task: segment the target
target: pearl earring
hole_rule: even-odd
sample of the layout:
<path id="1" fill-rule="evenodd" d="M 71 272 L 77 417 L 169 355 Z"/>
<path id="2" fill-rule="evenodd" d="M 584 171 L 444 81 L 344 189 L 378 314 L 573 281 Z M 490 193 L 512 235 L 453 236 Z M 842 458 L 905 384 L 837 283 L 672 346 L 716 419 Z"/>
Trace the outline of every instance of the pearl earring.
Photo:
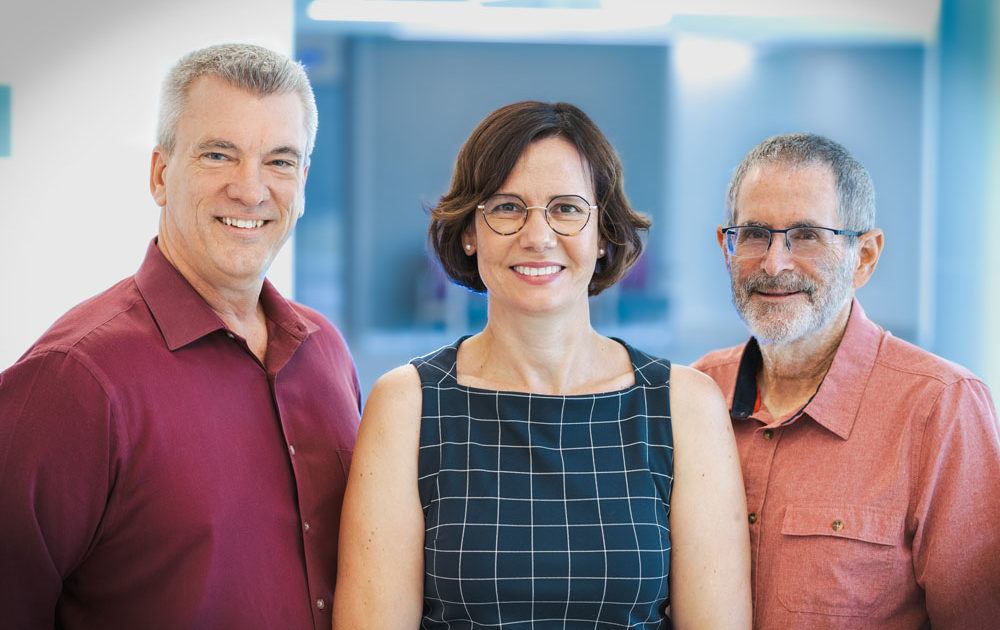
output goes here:
<path id="1" fill-rule="evenodd" d="M 603 257 L 605 254 L 605 249 L 603 248 L 599 248 L 599 257 Z"/>
<path id="2" fill-rule="evenodd" d="M 473 247 L 471 244 L 465 244 L 465 247 L 466 251 L 471 252 Z"/>

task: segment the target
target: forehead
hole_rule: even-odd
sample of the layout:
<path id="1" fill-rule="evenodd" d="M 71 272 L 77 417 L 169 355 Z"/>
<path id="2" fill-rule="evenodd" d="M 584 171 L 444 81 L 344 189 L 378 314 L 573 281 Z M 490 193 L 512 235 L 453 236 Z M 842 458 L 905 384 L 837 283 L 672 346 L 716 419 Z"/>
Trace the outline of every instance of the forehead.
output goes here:
<path id="1" fill-rule="evenodd" d="M 793 165 L 781 162 L 758 164 L 748 171 L 738 193 L 735 206 L 737 223 L 759 223 L 778 228 L 798 224 L 806 224 L 839 227 L 839 199 L 834 176 L 828 165 L 822 164 Z"/>
<path id="2" fill-rule="evenodd" d="M 184 108 L 178 120 L 177 131 L 178 140 L 182 142 L 201 142 L 207 137 L 217 137 L 241 144 L 291 145 L 303 149 L 306 139 L 304 107 L 295 93 L 274 94 L 260 96 L 232 85 L 217 77 L 205 76 L 194 81 L 188 89 Z"/>
<path id="3" fill-rule="evenodd" d="M 592 194 L 592 188 L 590 168 L 585 158 L 570 141 L 560 136 L 552 136 L 532 142 L 524 149 L 504 183 L 501 192 L 545 195 L 582 194 Z"/>

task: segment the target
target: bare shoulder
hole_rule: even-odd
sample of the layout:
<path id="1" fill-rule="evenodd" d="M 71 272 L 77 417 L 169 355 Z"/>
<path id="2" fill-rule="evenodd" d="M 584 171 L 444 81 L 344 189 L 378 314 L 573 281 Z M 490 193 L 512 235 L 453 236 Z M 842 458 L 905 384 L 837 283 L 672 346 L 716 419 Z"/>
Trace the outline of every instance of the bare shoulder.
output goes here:
<path id="1" fill-rule="evenodd" d="M 693 368 L 681 365 L 672 365 L 671 370 L 670 402 L 672 419 L 676 429 L 684 430 L 686 425 L 697 425 L 702 431 L 709 427 L 713 427 L 717 430 L 729 425 L 728 412 L 721 392 L 712 378 Z"/>
<path id="2" fill-rule="evenodd" d="M 421 413 L 421 385 L 419 376 L 414 366 L 408 364 L 396 368 L 384 374 L 376 381 L 364 406 L 359 434 L 359 451 L 371 450 L 378 454 L 379 459 L 386 455 L 397 454 L 401 451 L 410 451 L 419 439 L 419 428 Z"/>
<path id="3" fill-rule="evenodd" d="M 369 415 L 369 411 L 400 411 L 415 410 L 419 413 L 421 397 L 421 386 L 419 374 L 414 366 L 409 363 L 398 367 L 384 374 L 375 382 L 365 406 L 365 415 Z"/>

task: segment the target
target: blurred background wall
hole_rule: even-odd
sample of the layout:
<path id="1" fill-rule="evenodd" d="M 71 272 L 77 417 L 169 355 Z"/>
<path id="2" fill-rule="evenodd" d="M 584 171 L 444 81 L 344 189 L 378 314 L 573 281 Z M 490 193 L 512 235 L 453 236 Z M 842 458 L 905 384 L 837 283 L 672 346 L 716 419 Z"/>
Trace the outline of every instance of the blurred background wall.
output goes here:
<path id="1" fill-rule="evenodd" d="M 0 312 L 0 365 L 8 365 L 65 309 L 134 270 L 155 227 L 156 211 L 146 187 L 158 82 L 172 61 L 191 48 L 217 41 L 252 41 L 292 52 L 307 65 L 320 105 L 320 130 L 307 187 L 307 212 L 271 276 L 282 289 L 320 310 L 346 332 L 366 391 L 381 372 L 481 327 L 485 316 L 485 299 L 448 283 L 426 253 L 426 211 L 447 188 L 456 152 L 475 124 L 497 106 L 527 98 L 574 101 L 596 120 L 622 155 L 630 200 L 655 220 L 646 255 L 627 279 L 592 302 L 597 329 L 683 363 L 713 348 L 742 341 L 746 334 L 730 303 L 728 282 L 714 238 L 732 169 L 747 150 L 769 134 L 815 130 L 844 144 L 869 168 L 875 182 L 887 248 L 876 275 L 860 296 L 870 316 L 900 336 L 966 365 L 1000 389 L 1000 246 L 1000 10 L 992 0 L 910 0 L 811 2 L 711 0 L 629 3 L 618 0 L 551 0 L 476 2 L 291 0 L 254 6 L 231 0 L 207 4 L 191 2 L 104 3 L 99 11 L 60 1 L 38 8 L 0 9 L 0 84 L 12 87 L 12 155 L 0 158 L 0 270 L 5 306 Z"/>
<path id="2" fill-rule="evenodd" d="M 294 13 L 292 0 L 261 3 L 250 12 L 242 0 L 203 2 L 192 0 L 102 0 L 95 3 L 53 0 L 42 2 L 6 2 L 0 5 L 0 85 L 10 89 L 10 153 L 0 157 L 0 370 L 14 362 L 65 310 L 136 271 L 158 224 L 158 209 L 149 194 L 149 168 L 155 134 L 159 86 L 167 71 L 180 56 L 196 48 L 225 41 L 248 41 L 292 53 Z M 292 290 L 292 248 L 287 248 L 272 267 L 271 278 L 285 290 Z"/>

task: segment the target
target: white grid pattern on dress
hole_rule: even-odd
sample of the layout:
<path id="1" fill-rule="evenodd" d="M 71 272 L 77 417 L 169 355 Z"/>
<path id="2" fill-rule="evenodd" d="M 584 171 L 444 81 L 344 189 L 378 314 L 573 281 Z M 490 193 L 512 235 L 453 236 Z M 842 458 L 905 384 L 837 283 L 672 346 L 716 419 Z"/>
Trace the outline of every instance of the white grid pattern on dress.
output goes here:
<path id="1" fill-rule="evenodd" d="M 466 629 L 550 627 L 575 628 L 660 628 L 669 572 L 669 495 L 672 482 L 672 439 L 669 410 L 669 363 L 628 348 L 635 370 L 635 385 L 620 391 L 582 396 L 555 396 L 477 389 L 457 384 L 454 359 L 460 342 L 413 361 L 421 376 L 424 402 L 418 483 L 427 526 L 425 542 L 425 615 L 421 627 Z"/>

